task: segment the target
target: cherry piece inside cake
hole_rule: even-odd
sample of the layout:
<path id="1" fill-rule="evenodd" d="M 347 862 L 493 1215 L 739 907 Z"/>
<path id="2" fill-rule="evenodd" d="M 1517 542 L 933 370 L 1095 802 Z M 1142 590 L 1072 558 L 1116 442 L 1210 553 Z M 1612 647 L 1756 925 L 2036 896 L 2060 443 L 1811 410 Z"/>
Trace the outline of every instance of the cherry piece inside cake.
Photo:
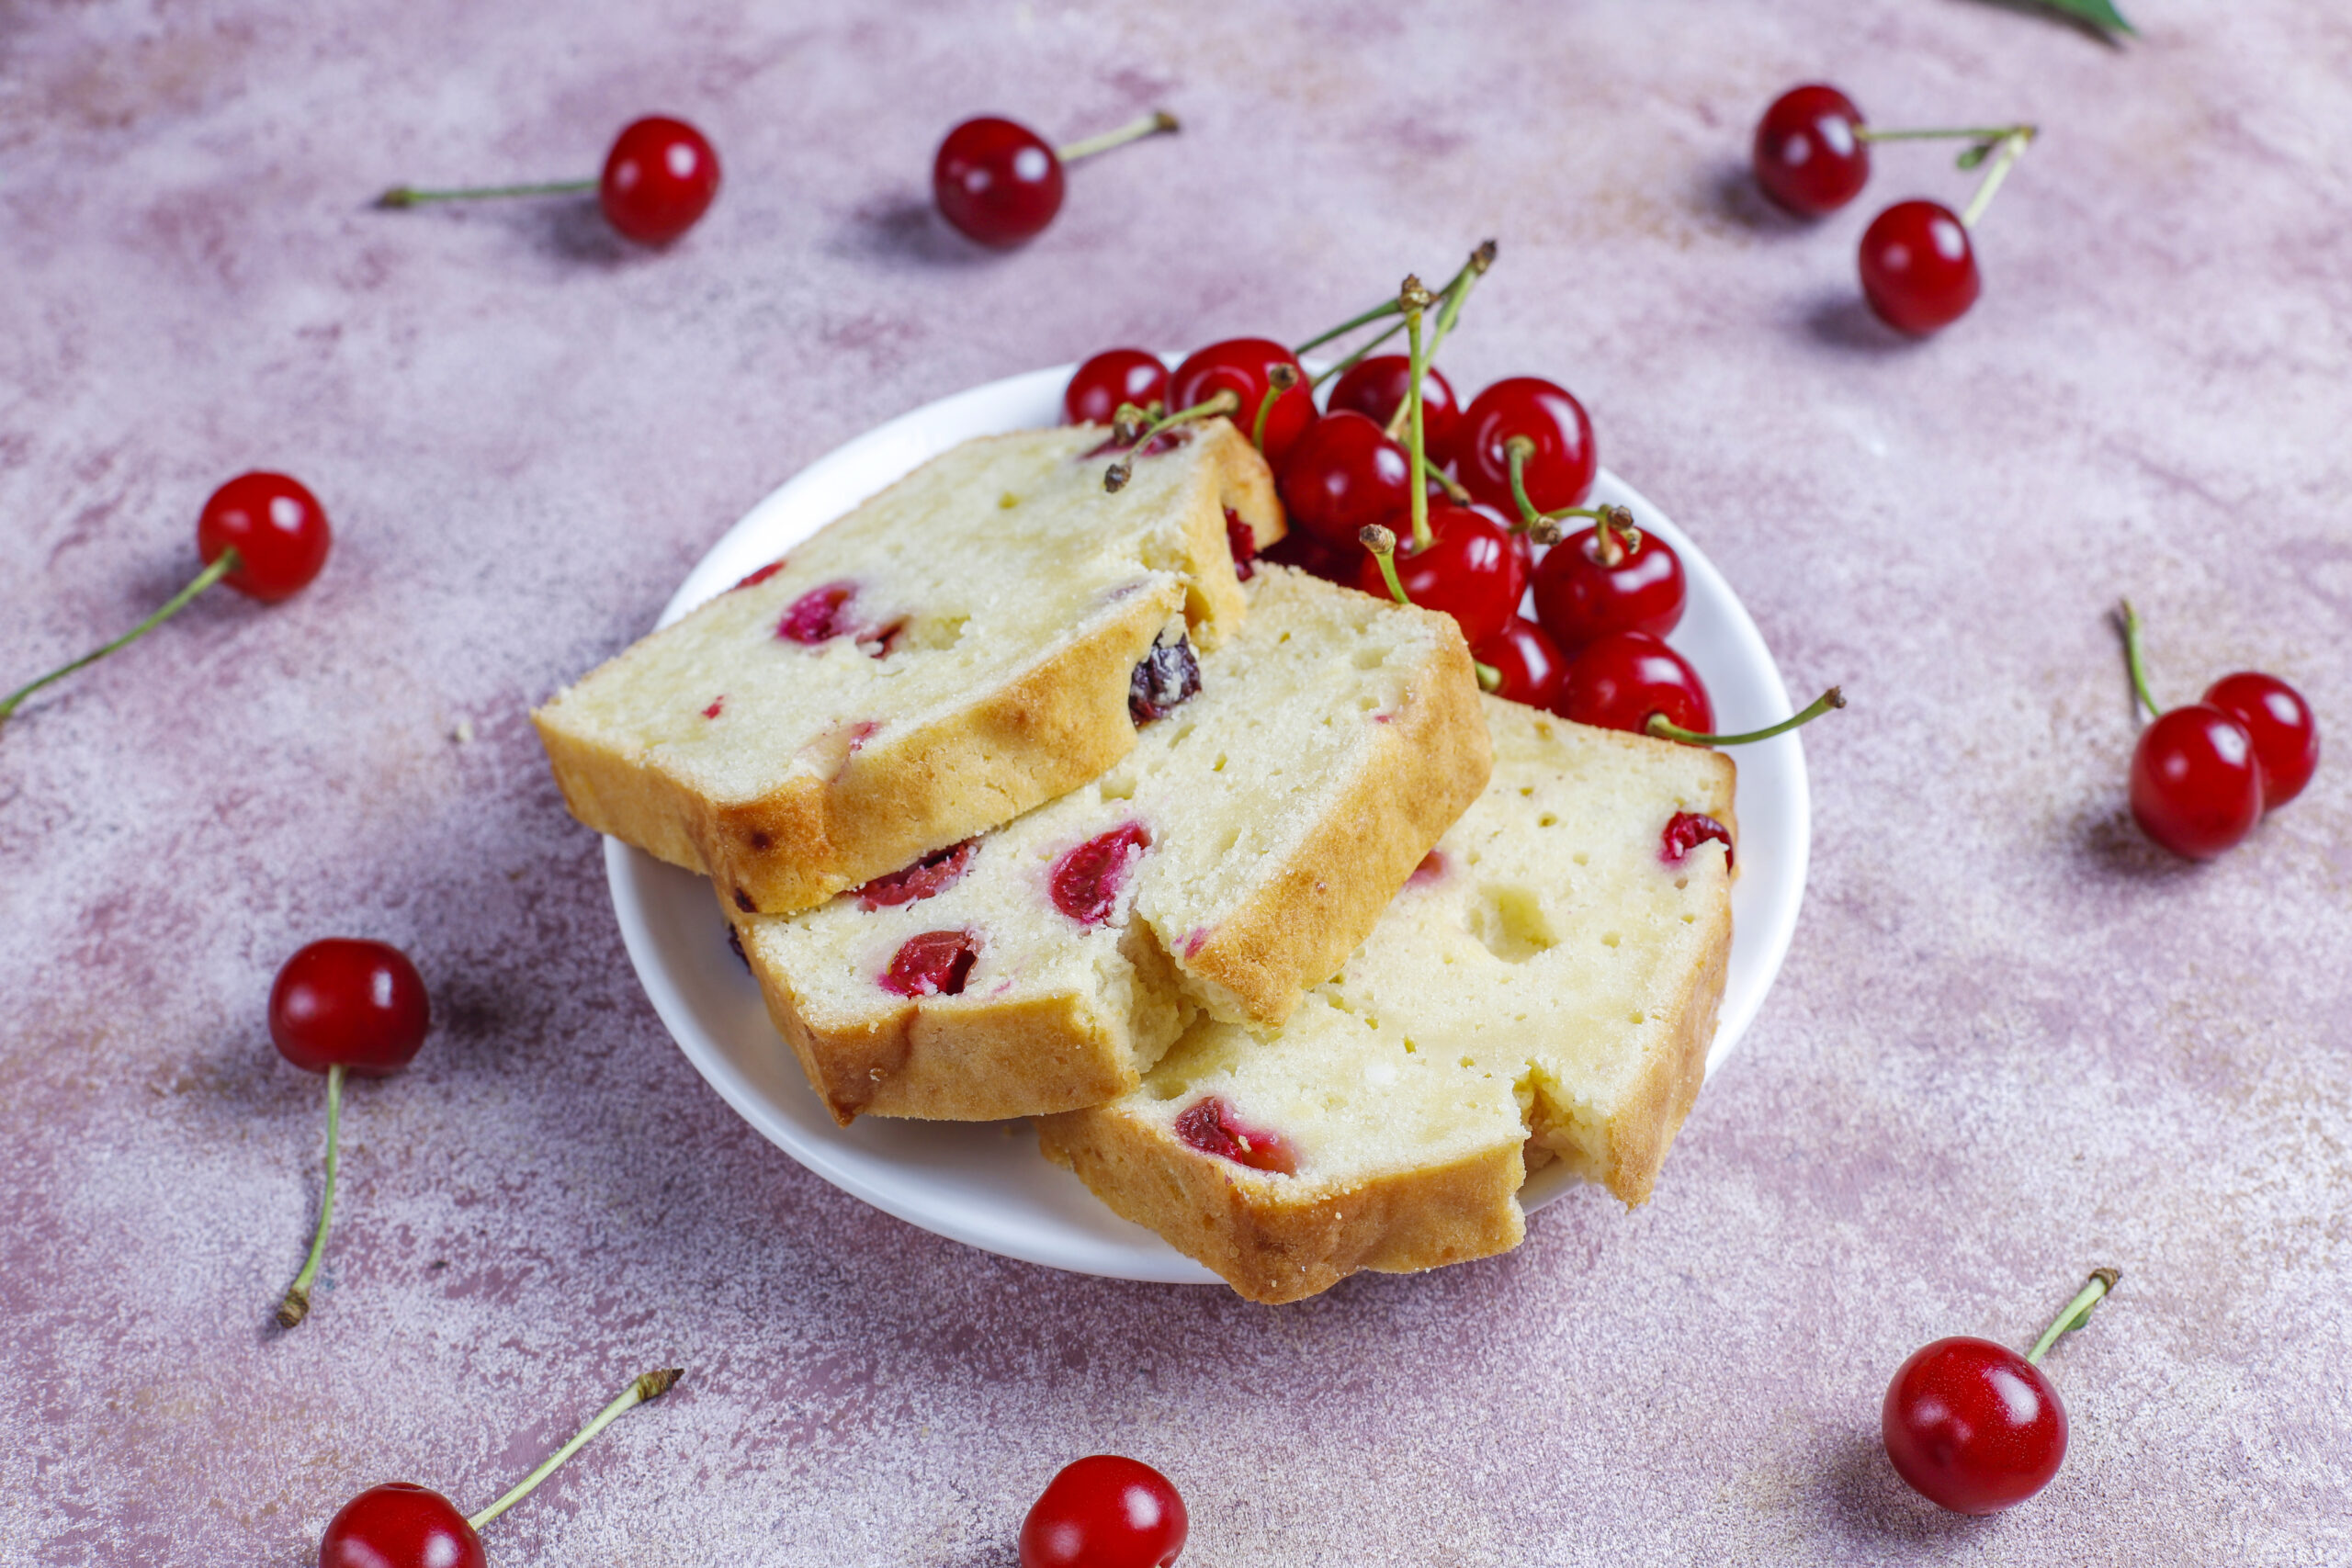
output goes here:
<path id="1" fill-rule="evenodd" d="M 1488 697 L 1493 776 L 1337 976 L 1312 990 L 1279 1030 L 1200 1019 L 1120 1100 L 1041 1120 L 1041 1145 L 1122 1215 L 1151 1227 L 1253 1299 L 1277 1303 L 1316 1293 L 1359 1269 L 1408 1272 L 1513 1247 L 1524 1233 L 1517 1195 L 1528 1168 L 1557 1159 L 1629 1204 L 1644 1201 L 1702 1080 L 1730 950 L 1734 763 L 1716 751 L 1574 724 Z"/>
<path id="2" fill-rule="evenodd" d="M 560 694 L 533 716 L 570 809 L 586 825 L 712 877 L 735 908 L 777 913 L 808 908 L 1011 818 L 1102 773 L 1135 744 L 1130 689 L 1171 617 L 1204 651 L 1229 637 L 1244 614 L 1227 520 L 1238 516 L 1261 544 L 1282 536 L 1283 520 L 1263 460 L 1225 421 L 1174 430 L 1116 494 L 1104 491 L 1101 427 L 1059 428 L 973 440 L 937 457 L 673 626 L 648 637 Z"/>
<path id="3" fill-rule="evenodd" d="M 1278 1023 L 1311 986 L 1333 974 L 1487 777 L 1487 726 L 1467 651 L 1451 617 L 1394 605 L 1282 567 L 1262 567 L 1244 588 L 1249 609 L 1237 632 L 1193 660 L 1178 622 L 1158 645 L 1186 655 L 1151 659 L 1150 709 L 1132 753 L 1102 776 L 978 840 L 792 917 L 731 915 L 775 1021 L 837 1119 L 869 1113 L 963 1121 L 1034 1114 L 1099 1103 L 1128 1091 L 1195 1014 Z M 927 987 L 910 978 L 910 942 L 939 942 L 944 931 L 966 935 L 969 968 Z"/>

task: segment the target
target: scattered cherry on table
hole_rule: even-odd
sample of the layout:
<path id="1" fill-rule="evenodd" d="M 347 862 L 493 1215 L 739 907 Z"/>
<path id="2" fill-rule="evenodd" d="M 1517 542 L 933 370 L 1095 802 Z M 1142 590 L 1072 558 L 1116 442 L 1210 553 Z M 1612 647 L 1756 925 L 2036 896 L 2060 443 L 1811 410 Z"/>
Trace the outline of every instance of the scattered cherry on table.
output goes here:
<path id="1" fill-rule="evenodd" d="M 1981 281 L 1967 226 L 1950 209 L 1932 201 L 1913 198 L 1888 208 L 1872 221 L 1860 242 L 1860 268 L 1865 300 L 1880 318 L 1904 333 L 1925 336 L 1951 323 L 1967 311 L 1981 295 Z"/>
<path id="2" fill-rule="evenodd" d="M 1126 126 L 1057 149 L 1025 126 L 1001 117 L 978 117 L 956 125 L 943 141 L 933 162 L 933 190 L 938 210 L 952 226 L 976 243 L 998 248 L 1015 246 L 1034 238 L 1052 222 L 1065 199 L 1065 165 L 1148 136 L 1178 130 L 1178 120 L 1165 111 L 1156 111 Z"/>
<path id="3" fill-rule="evenodd" d="M 1851 202 L 1868 180 L 1871 159 L 1860 113 L 1847 94 L 1823 83 L 1795 86 L 1772 102 L 1758 125 L 1752 149 L 1752 164 L 1758 186 L 1778 205 L 1795 215 L 1818 218 Z"/>
<path id="4" fill-rule="evenodd" d="M 2319 739 L 2308 703 L 2288 683 L 2260 672 L 2242 671 L 2215 682 L 2200 702 L 2166 710 L 2158 704 L 2147 681 L 2139 618 L 2127 600 L 2120 615 L 2134 696 L 2154 716 L 2135 745 L 2128 780 L 2132 817 L 2151 840 L 2186 859 L 2216 858 L 2249 835 L 2267 811 L 2300 794 L 2316 767 Z"/>
<path id="5" fill-rule="evenodd" d="M 2063 1401 L 2038 1364 L 2061 1334 L 2078 1328 L 2120 1278 L 2116 1269 L 2099 1269 L 2025 1356 L 1990 1340 L 1967 1336 L 1939 1339 L 1917 1350 L 1901 1365 L 1888 1385 L 1882 1410 L 1883 1438 L 1890 1461 L 1905 1482 L 1928 1500 L 1953 1512 L 1984 1516 L 2014 1506 L 2040 1492 L 2057 1473 L 2064 1460 L 2070 1430 Z"/>
<path id="6" fill-rule="evenodd" d="M 199 514 L 197 530 L 198 551 L 206 567 L 187 586 L 126 634 L 0 698 L 0 724 L 5 724 L 27 696 L 135 641 L 167 620 L 217 582 L 259 602 L 272 604 L 297 594 L 319 575 L 332 548 L 333 534 L 325 513 L 314 495 L 300 482 L 279 472 L 254 471 L 235 477 L 211 493 Z"/>
<path id="7" fill-rule="evenodd" d="M 1019 1568 L 1170 1568 L 1182 1555 L 1190 1528 L 1185 1506 L 1174 1485 L 1154 1468 L 1121 1455 L 1097 1454 L 1073 1461 L 1055 1475 L 1025 1516 L 1019 1536 Z"/>
<path id="8" fill-rule="evenodd" d="M 1140 348 L 1114 348 L 1097 354 L 1080 365 L 1064 394 L 1064 423 L 1073 424 L 1111 424 L 1121 406 L 1129 405 L 1151 413 L 1154 403 L 1165 410 L 1170 374 L 1159 356 Z"/>
<path id="9" fill-rule="evenodd" d="M 2302 792 L 2316 770 L 2320 750 L 2315 718 L 2307 702 L 2295 688 L 2272 675 L 2242 671 L 2223 677 L 2207 689 L 2201 701 L 2233 716 L 2249 734 L 2261 779 L 2264 813 L 2275 810 Z"/>
<path id="10" fill-rule="evenodd" d="M 334 1209 L 337 1171 L 341 1100 L 345 1075 L 385 1077 L 413 1062 L 430 1028 L 430 1004 L 424 983 L 413 964 L 399 949 L 379 942 L 333 937 L 307 944 L 280 966 L 267 1004 L 270 1035 L 280 1055 L 299 1068 L 325 1074 L 327 1081 L 327 1134 L 324 1184 L 317 1226 L 309 1257 L 276 1312 L 280 1326 L 290 1329 L 303 1322 L 311 1308 L 310 1291 L 322 1259 Z"/>
<path id="11" fill-rule="evenodd" d="M 627 125 L 613 142 L 599 178 L 533 182 L 507 186 L 440 188 L 394 187 L 379 197 L 378 206 L 396 209 L 437 203 L 578 194 L 594 190 L 605 220 L 622 236 L 645 245 L 662 246 L 681 237 L 703 217 L 714 201 L 722 177 L 715 149 L 704 134 L 682 118 L 649 115 Z"/>

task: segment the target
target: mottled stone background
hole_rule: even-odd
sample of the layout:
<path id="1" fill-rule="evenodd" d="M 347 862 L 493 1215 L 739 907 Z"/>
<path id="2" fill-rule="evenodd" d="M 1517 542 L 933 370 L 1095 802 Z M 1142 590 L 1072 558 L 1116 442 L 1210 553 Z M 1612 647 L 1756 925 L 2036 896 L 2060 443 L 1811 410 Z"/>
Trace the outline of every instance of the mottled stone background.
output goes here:
<path id="1" fill-rule="evenodd" d="M 1196 1521 L 1189 1564 L 2342 1563 L 2352 1560 L 2352 22 L 2340 6 L 2135 0 L 2145 36 L 2121 47 L 1984 0 L 1564 4 L 491 6 L 434 0 L 11 3 L 0 6 L 0 669 L 21 678 L 132 622 L 193 571 L 192 521 L 211 487 L 249 466 L 290 468 L 324 498 L 339 546 L 316 589 L 276 610 L 218 594 L 147 644 L 39 700 L 0 736 L 1 1556 L 37 1564 L 303 1563 L 333 1509 L 368 1483 L 413 1477 L 479 1507 L 642 1367 L 686 1364 L 680 1393 L 624 1422 L 491 1536 L 501 1563 L 1008 1565 L 1021 1511 L 1060 1461 L 1114 1448 L 1177 1477 Z M 1781 984 L 1636 1214 L 1583 1195 L 1543 1213 L 1515 1256 L 1419 1279 L 1363 1278 L 1299 1307 L 1055 1274 L 940 1242 L 831 1190 L 749 1133 L 670 1045 L 623 958 L 594 839 L 561 813 L 525 708 L 646 627 L 688 564 L 764 491 L 840 442 L 927 399 L 1112 344 L 1306 333 L 1492 233 L 1503 256 L 1446 355 L 1458 384 L 1545 372 L 1589 403 L 1605 458 L 1697 536 L 1748 602 L 1795 688 L 1843 680 L 1855 705 L 1810 738 L 1818 826 L 1810 900 Z M 1868 200 L 1810 230 L 1765 212 L 1740 172 L 1753 118 L 1780 88 L 1820 75 L 1888 123 L 2033 116 L 2047 130 L 1980 231 L 1984 300 L 1935 342 L 1895 342 L 1857 303 L 1852 247 L 1883 201 L 1970 188 L 1933 150 L 1887 152 Z M 2300 682 L 2335 747 L 2310 793 L 2221 863 L 2192 869 L 2146 846 L 2123 810 L 2132 726 L 2109 605 L 2140 600 L 2167 694 L 2250 664 Z M 1875 1436 L 1884 1380 L 1915 1345 L 1956 1331 L 2023 1343 L 2094 1264 L 2122 1266 L 2122 1291 L 2052 1362 L 2075 1423 L 2066 1471 L 2038 1501 L 1990 1521 L 1938 1515 L 1894 1481 Z M 413 1073 L 353 1092 L 343 1214 L 312 1323 L 283 1337 L 265 1320 L 304 1247 L 318 1186 L 321 1088 L 269 1049 L 263 1006 L 277 964 L 325 933 L 389 938 L 418 958 L 441 1021 Z M 589 174 L 621 122 L 656 109 L 695 118 L 721 149 L 727 184 L 708 220 L 667 254 L 623 247 L 578 200 L 390 216 L 366 206 L 390 182 Z M 1076 173 L 1063 220 L 1018 254 L 976 254 L 928 214 L 927 160 L 955 118 L 998 109 L 1070 136 L 1164 103 L 1188 130 Z"/>

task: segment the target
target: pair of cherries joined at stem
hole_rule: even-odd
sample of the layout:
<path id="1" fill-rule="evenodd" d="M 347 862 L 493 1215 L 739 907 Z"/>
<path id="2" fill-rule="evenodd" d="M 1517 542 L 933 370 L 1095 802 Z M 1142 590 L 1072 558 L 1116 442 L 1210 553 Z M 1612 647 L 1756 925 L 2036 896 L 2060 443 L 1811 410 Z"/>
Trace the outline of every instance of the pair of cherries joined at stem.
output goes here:
<path id="1" fill-rule="evenodd" d="M 2038 133 L 2030 124 L 1988 128 L 1883 130 L 1867 125 L 1850 97 L 1833 86 L 1811 83 L 1787 91 L 1768 108 L 1755 133 L 1751 161 L 1759 187 L 1779 206 L 1799 217 L 1816 218 L 1840 209 L 1856 197 L 1869 178 L 1872 141 L 1962 139 L 1972 143 L 1958 158 L 1962 170 L 1987 165 L 1976 193 L 1959 214 L 1933 200 L 1907 199 L 1886 209 L 1870 224 L 1860 244 L 1859 264 L 1864 296 L 1874 313 L 1899 332 L 1924 336 L 1948 325 L 1971 309 L 1982 290 L 1971 234 L 2005 177 Z"/>
<path id="2" fill-rule="evenodd" d="M 1882 1406 L 1883 1441 L 1891 1463 L 1904 1481 L 1927 1499 L 1951 1511 L 1979 1516 L 1998 1512 L 2023 1502 L 2044 1488 L 2064 1464 L 2069 1427 L 2064 1404 L 2038 1363 L 2063 1334 L 2081 1327 L 2095 1306 L 2119 1283 L 2117 1269 L 2098 1269 L 2024 1356 L 1993 1341 L 1973 1337 L 1951 1337 L 1923 1347 L 1902 1364 L 1889 1383 Z"/>
<path id="3" fill-rule="evenodd" d="M 394 209 L 444 202 L 580 194 L 594 190 L 606 221 L 623 237 L 645 245 L 664 245 L 682 236 L 702 218 L 716 198 L 721 169 L 714 147 L 697 129 L 678 118 L 653 115 L 632 121 L 616 138 L 598 178 L 549 181 L 504 186 L 432 189 L 399 186 L 382 194 L 377 205 Z"/>
<path id="4" fill-rule="evenodd" d="M 323 509 L 306 486 L 283 474 L 258 471 L 239 475 L 209 496 L 198 516 L 196 544 L 205 569 L 174 597 L 123 636 L 0 697 L 0 724 L 5 724 L 26 699 L 42 688 L 140 639 L 218 582 L 266 604 L 294 596 L 318 576 L 330 552 L 334 535 Z"/>
<path id="5" fill-rule="evenodd" d="M 2315 718 L 2299 691 L 2265 672 L 2239 671 L 2213 682 L 2198 703 L 2165 710 L 2154 698 L 2146 676 L 2138 616 L 2127 601 L 2120 612 L 2135 703 L 2144 703 L 2153 718 L 2135 745 L 2128 792 L 2132 816 L 2151 840 L 2186 859 L 2213 859 L 2245 838 L 2265 816 L 2301 793 L 2316 769 L 2320 750 Z"/>
<path id="6" fill-rule="evenodd" d="M 942 141 L 933 160 L 933 188 L 935 206 L 948 223 L 972 241 L 995 248 L 1017 246 L 1043 231 L 1058 213 L 1065 197 L 1065 166 L 1154 134 L 1173 133 L 1181 127 L 1172 113 L 1156 111 L 1111 131 L 1057 147 L 1020 123 L 1000 117 L 978 117 L 957 124 Z"/>

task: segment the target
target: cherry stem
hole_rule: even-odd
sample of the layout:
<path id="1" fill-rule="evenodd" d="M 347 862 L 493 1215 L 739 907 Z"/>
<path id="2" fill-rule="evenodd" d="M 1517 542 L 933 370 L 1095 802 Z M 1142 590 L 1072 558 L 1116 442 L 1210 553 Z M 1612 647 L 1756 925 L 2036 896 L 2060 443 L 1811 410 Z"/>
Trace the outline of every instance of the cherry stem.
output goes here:
<path id="1" fill-rule="evenodd" d="M 2093 1308 L 2115 1288 L 2120 1280 L 2120 1269 L 2102 1267 L 2092 1271 L 2089 1280 L 2043 1332 L 2025 1359 L 2030 1364 L 2037 1364 L 2063 1334 L 2083 1326 Z"/>
<path id="2" fill-rule="evenodd" d="M 1416 276 L 1408 274 L 1400 288 L 1399 306 L 1403 311 L 1408 341 L 1408 386 L 1403 410 L 1408 415 L 1408 451 L 1410 465 L 1409 502 L 1415 552 L 1428 550 L 1433 539 L 1427 518 L 1425 417 L 1422 384 L 1429 362 L 1422 329 L 1422 316 L 1432 299 Z"/>
<path id="3" fill-rule="evenodd" d="M 1474 499 L 1470 492 L 1456 479 L 1440 468 L 1432 468 L 1428 470 L 1427 478 L 1445 491 L 1450 500 L 1460 505 L 1467 506 L 1473 504 Z"/>
<path id="4" fill-rule="evenodd" d="M 1496 243 L 1491 240 L 1482 243 L 1440 296 L 1442 302 L 1431 332 L 1422 363 L 1424 374 L 1453 326 L 1472 288 L 1491 265 L 1496 254 Z M 1407 410 L 1403 403 L 1393 412 L 1385 434 L 1393 440 L 1401 437 Z"/>
<path id="5" fill-rule="evenodd" d="M 1131 453 L 1140 451 L 1154 438 L 1174 425 L 1216 415 L 1230 415 L 1239 408 L 1238 395 L 1228 389 L 1189 408 L 1160 415 L 1140 430 L 1130 444 Z M 1115 494 L 1132 479 L 1132 465 L 1124 457 L 1113 462 L 1105 471 L 1104 489 Z M 1119 414 L 1123 417 L 1133 405 L 1122 405 Z"/>
<path id="6" fill-rule="evenodd" d="M 2164 710 L 2153 694 L 2146 675 L 2141 635 L 2141 623 L 2130 601 L 2126 599 L 2120 602 L 2120 615 L 2130 676 L 2137 700 L 2145 705 L 2152 717 L 2160 716 Z"/>
<path id="7" fill-rule="evenodd" d="M 1748 744 L 1771 739 L 1807 724 L 1826 713 L 1848 705 L 1839 688 L 1832 687 L 1803 711 L 1775 725 L 1755 731 L 1728 735 L 1694 732 L 1672 724 L 1660 713 L 1652 713 L 1645 726 L 1646 734 L 1688 744 L 1714 747 Z"/>
<path id="8" fill-rule="evenodd" d="M 1293 353 L 1302 355 L 1314 348 L 1372 322 L 1402 313 L 1398 299 L 1390 299 L 1296 346 Z M 1483 272 L 1491 266 L 1496 254 L 1496 243 L 1490 240 L 1480 245 L 1442 293 L 1450 296 L 1462 280 L 1463 273 Z"/>
<path id="9" fill-rule="evenodd" d="M 1349 355 L 1313 378 L 1309 386 L 1318 388 L 1330 378 L 1343 374 L 1370 355 L 1374 350 L 1404 330 L 1404 322 L 1398 321 L 1391 325 L 1376 337 L 1369 341 Z"/>
<path id="10" fill-rule="evenodd" d="M 2036 128 L 2026 124 L 1984 128 L 1939 128 L 1883 130 L 1864 126 L 1855 128 L 1856 139 L 1863 141 L 1936 140 L 1966 140 L 1989 145 L 2007 137 L 2020 133 L 2031 135 Z"/>
<path id="11" fill-rule="evenodd" d="M 464 200 L 514 198 L 584 193 L 599 188 L 598 179 L 577 179 L 494 186 L 427 189 L 399 186 L 387 190 L 376 200 L 376 207 L 390 209 L 401 209 L 430 203 Z"/>
<path id="12" fill-rule="evenodd" d="M 1125 126 L 1057 148 L 1057 157 L 1067 164 L 1156 134 L 1173 133 L 1181 129 L 1175 115 L 1163 110 L 1157 110 Z"/>
<path id="13" fill-rule="evenodd" d="M 2002 139 L 1976 191 L 1960 216 L 1960 222 L 1964 229 L 1972 230 L 1983 216 L 2009 171 L 2024 153 L 2038 131 L 2034 126 L 2022 126 L 2011 131 Z"/>
<path id="14" fill-rule="evenodd" d="M 38 690 L 119 649 L 153 630 L 243 563 L 234 547 L 226 549 L 190 583 L 128 633 L 89 653 L 23 686 L 0 700 L 0 724 L 4 724 L 24 699 Z"/>
<path id="15" fill-rule="evenodd" d="M 310 1309 L 310 1289 L 322 1264 L 332 1219 L 338 1168 L 340 1106 L 345 1069 L 343 1064 L 333 1064 L 327 1072 L 327 1134 L 322 1201 L 315 1234 L 308 1258 L 277 1309 L 276 1320 L 283 1329 L 295 1328 L 305 1319 Z"/>
<path id="16" fill-rule="evenodd" d="M 1262 456 L 1265 429 L 1272 409 L 1282 396 L 1298 385 L 1298 373 L 1288 365 L 1277 364 L 1268 369 L 1269 389 L 1259 405 L 1252 425 L 1250 441 Z"/>
<path id="17" fill-rule="evenodd" d="M 684 1373 L 684 1369 L 662 1369 L 640 1375 L 583 1428 L 496 1503 L 468 1518 L 469 1525 L 478 1531 L 521 1500 L 602 1430 L 631 1407 L 657 1397 L 669 1390 Z"/>
<path id="18" fill-rule="evenodd" d="M 1532 504 L 1524 487 L 1523 469 L 1535 449 L 1532 439 L 1522 434 L 1515 434 L 1506 439 L 1505 449 L 1509 465 L 1509 479 L 1513 500 L 1521 520 L 1521 527 L 1532 535 L 1546 519 Z"/>
<path id="19" fill-rule="evenodd" d="M 1482 691 L 1490 694 L 1499 693 L 1501 685 L 1501 673 L 1498 668 L 1476 661 L 1474 657 L 1474 669 L 1477 682 Z"/>
<path id="20" fill-rule="evenodd" d="M 1368 525 L 1359 531 L 1359 540 L 1374 557 L 1386 587 L 1397 604 L 1409 606 L 1412 603 L 1403 586 L 1395 568 L 1393 557 L 1396 542 L 1394 533 L 1381 525 Z"/>

